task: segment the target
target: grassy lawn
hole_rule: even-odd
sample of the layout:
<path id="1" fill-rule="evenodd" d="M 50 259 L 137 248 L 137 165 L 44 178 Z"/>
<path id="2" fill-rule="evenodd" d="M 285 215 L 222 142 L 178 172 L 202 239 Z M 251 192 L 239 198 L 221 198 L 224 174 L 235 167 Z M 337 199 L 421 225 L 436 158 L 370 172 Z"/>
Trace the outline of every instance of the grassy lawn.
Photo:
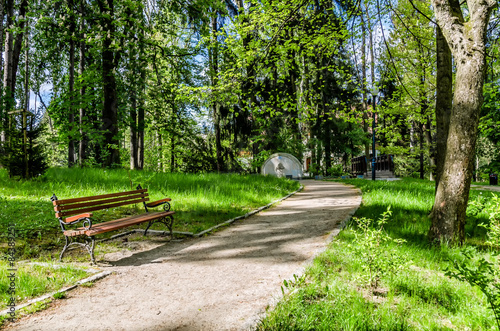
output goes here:
<path id="1" fill-rule="evenodd" d="M 8 290 L 7 268 L 7 228 L 10 222 L 14 223 L 16 234 L 15 246 L 16 250 L 16 261 L 31 260 L 54 262 L 65 243 L 58 221 L 55 217 L 50 197 L 54 194 L 60 199 L 103 194 L 130 190 L 140 184 L 149 190 L 151 201 L 167 197 L 172 198 L 171 205 L 176 213 L 174 219 L 174 231 L 186 231 L 196 233 L 276 200 L 295 190 L 300 186 L 298 182 L 270 177 L 230 174 L 168 174 L 139 171 L 89 169 L 72 169 L 58 168 L 49 170 L 44 176 L 31 181 L 17 181 L 9 179 L 5 171 L 0 170 L 0 270 L 0 311 L 8 299 L 4 294 Z M 86 271 L 70 266 L 60 269 L 48 266 L 35 266 L 17 262 L 16 297 L 18 303 L 51 291 L 55 291 L 88 275 Z M 128 208 L 121 208 L 93 214 L 98 221 L 117 218 L 121 216 L 144 212 L 142 205 Z M 82 249 L 78 256 L 71 255 L 66 261 L 71 262 L 80 261 L 88 263 L 89 259 L 88 254 Z M 97 244 L 96 259 L 107 250 L 117 249 L 109 243 Z M 166 230 L 160 225 L 155 225 L 159 229 Z"/>
<path id="2" fill-rule="evenodd" d="M 303 277 L 283 284 L 289 290 L 284 297 L 259 325 L 258 330 L 496 330 L 494 315 L 480 289 L 447 277 L 444 270 L 452 265 L 452 261 L 462 259 L 459 247 L 435 247 L 428 244 L 427 235 L 431 221 L 426 217 L 433 204 L 434 182 L 411 179 L 399 181 L 387 182 L 383 181 L 351 180 L 346 181 L 359 187 L 363 193 L 363 202 L 355 217 L 377 219 L 390 205 L 392 214 L 384 228 L 390 237 L 405 240 L 399 244 L 389 240 L 381 242 L 379 247 L 360 246 L 363 232 L 354 220 L 334 240 L 327 251 L 318 257 Z M 469 217 L 467 223 L 467 245 L 477 247 L 483 257 L 489 254 L 484 245 L 485 231 L 478 223 L 487 221 L 486 216 L 480 214 L 475 217 Z M 367 256 L 372 248 L 385 258 L 385 271 L 376 285 L 369 281 L 374 276 L 370 272 Z M 492 194 L 488 192 L 471 191 L 471 200 L 480 195 L 488 197 Z M 371 231 L 378 230 L 372 226 Z"/>

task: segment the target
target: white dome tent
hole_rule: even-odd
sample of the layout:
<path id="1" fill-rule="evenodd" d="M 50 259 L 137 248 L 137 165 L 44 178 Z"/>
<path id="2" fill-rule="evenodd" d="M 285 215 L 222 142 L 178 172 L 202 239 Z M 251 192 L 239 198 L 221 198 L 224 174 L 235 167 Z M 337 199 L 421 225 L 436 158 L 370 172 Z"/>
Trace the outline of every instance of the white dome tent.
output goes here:
<path id="1" fill-rule="evenodd" d="M 303 175 L 302 165 L 297 158 L 290 154 L 286 153 L 275 153 L 268 158 L 264 163 L 261 168 L 261 175 L 268 175 L 280 177 L 290 177 L 296 179 L 301 179 Z"/>

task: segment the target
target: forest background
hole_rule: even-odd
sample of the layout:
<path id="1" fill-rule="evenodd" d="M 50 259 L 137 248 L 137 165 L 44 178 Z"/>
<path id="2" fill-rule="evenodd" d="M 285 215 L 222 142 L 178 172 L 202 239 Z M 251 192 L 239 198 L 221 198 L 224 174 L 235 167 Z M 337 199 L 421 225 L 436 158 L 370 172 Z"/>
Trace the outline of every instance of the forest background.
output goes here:
<path id="1" fill-rule="evenodd" d="M 349 171 L 351 157 L 364 155 L 370 160 L 371 125 L 376 126 L 377 151 L 394 155 L 397 175 L 439 180 L 447 145 L 442 133 L 439 109 L 444 103 L 450 118 L 452 99 L 452 85 L 461 69 L 458 53 L 449 54 L 446 66 L 440 56 L 444 39 L 451 46 L 453 38 L 444 28 L 442 36 L 436 25 L 446 26 L 441 3 L 449 4 L 459 24 L 475 21 L 476 1 L 451 1 L 347 1 L 305 0 L 293 1 L 193 0 L 189 1 L 165 0 L 132 1 L 128 0 L 2 0 L 1 5 L 0 43 L 4 49 L 2 61 L 0 163 L 7 168 L 12 176 L 31 177 L 39 175 L 47 166 L 120 167 L 167 172 L 256 172 L 264 160 L 274 152 L 288 152 L 301 159 L 310 158 L 310 174 L 338 175 Z M 478 116 L 479 132 L 475 120 L 465 135 L 474 151 L 463 158 L 477 180 L 497 171 L 499 163 L 498 62 L 498 10 L 494 1 L 487 7 L 484 23 L 485 68 L 476 71 L 484 83 Z M 459 178 L 460 188 L 443 192 L 464 200 L 471 178 Z M 465 212 L 463 201 L 450 203 L 460 219 Z M 458 217 L 434 214 L 434 219 Z M 450 87 L 446 97 L 441 89 Z"/>

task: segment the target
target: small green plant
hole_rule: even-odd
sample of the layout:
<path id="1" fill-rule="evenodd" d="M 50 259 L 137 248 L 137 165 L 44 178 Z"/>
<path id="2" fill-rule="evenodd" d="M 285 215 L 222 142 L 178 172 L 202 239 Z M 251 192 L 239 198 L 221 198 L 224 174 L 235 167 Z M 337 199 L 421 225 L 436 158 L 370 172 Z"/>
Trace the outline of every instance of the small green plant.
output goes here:
<path id="1" fill-rule="evenodd" d="M 453 261 L 453 269 L 448 268 L 445 270 L 445 274 L 450 277 L 464 282 L 468 282 L 471 286 L 477 286 L 485 295 L 495 316 L 498 329 L 500 330 L 500 258 L 498 253 L 492 254 L 490 261 L 489 261 L 483 257 L 477 257 L 477 252 L 474 248 L 469 246 L 462 249 L 461 252 L 464 258 L 462 261 Z"/>
<path id="2" fill-rule="evenodd" d="M 56 292 L 53 296 L 54 299 L 62 299 L 66 298 L 67 295 L 66 292 Z"/>
<path id="3" fill-rule="evenodd" d="M 386 275 L 394 275 L 397 271 L 406 269 L 409 262 L 405 261 L 404 258 L 399 255 L 395 249 L 390 247 L 390 242 L 400 245 L 406 241 L 402 239 L 394 239 L 385 231 L 384 226 L 388 221 L 392 213 L 389 206 L 377 221 L 365 217 L 361 218 L 354 218 L 359 230 L 354 232 L 355 238 L 352 245 L 350 246 L 363 262 L 363 267 L 368 274 L 362 279 L 369 284 L 372 289 L 377 288 L 382 277 Z"/>
<path id="4" fill-rule="evenodd" d="M 283 295 L 285 295 L 285 288 L 290 290 L 290 289 L 294 287 L 298 287 L 304 284 L 305 282 L 305 275 L 299 276 L 298 276 L 295 274 L 293 274 L 294 279 L 292 280 L 288 280 L 287 282 L 286 278 L 283 282 L 283 286 L 281 286 L 281 290 Z"/>
<path id="5" fill-rule="evenodd" d="M 496 194 L 492 194 L 491 198 L 487 199 L 485 197 L 481 196 L 474 200 L 470 202 L 467 210 L 469 214 L 476 215 L 480 213 L 486 213 L 489 219 L 488 224 L 483 223 L 477 224 L 487 230 L 487 235 L 488 239 L 485 243 L 489 245 L 496 250 L 500 249 L 500 199 Z"/>

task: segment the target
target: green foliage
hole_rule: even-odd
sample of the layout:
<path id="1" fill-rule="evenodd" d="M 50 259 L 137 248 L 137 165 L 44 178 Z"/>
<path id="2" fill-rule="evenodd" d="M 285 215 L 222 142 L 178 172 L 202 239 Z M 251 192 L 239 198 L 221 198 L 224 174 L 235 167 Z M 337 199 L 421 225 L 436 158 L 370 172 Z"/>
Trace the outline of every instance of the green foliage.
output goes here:
<path id="1" fill-rule="evenodd" d="M 397 245 L 401 245 L 406 241 L 402 239 L 394 239 L 385 231 L 384 226 L 388 221 L 392 213 L 389 206 L 379 219 L 375 221 L 366 217 L 353 219 L 356 223 L 359 230 L 354 232 L 354 239 L 351 248 L 358 256 L 362 262 L 367 273 L 364 281 L 369 284 L 372 289 L 376 289 L 382 277 L 388 275 L 392 277 L 398 272 L 404 271 L 408 267 L 408 262 L 398 254 L 397 248 L 388 248 L 387 242 L 392 242 Z"/>
<path id="2" fill-rule="evenodd" d="M 485 213 L 490 221 L 487 223 L 482 223 L 478 226 L 484 227 L 487 231 L 487 237 L 488 239 L 485 243 L 498 251 L 500 248 L 500 199 L 498 195 L 494 194 L 487 198 L 480 195 L 475 199 L 469 202 L 467 213 L 471 215 L 476 216 L 481 213 Z"/>
<path id="3" fill-rule="evenodd" d="M 0 156 L 0 164 L 6 168 L 10 177 L 27 179 L 40 176 L 47 170 L 48 166 L 45 156 L 44 146 L 39 143 L 39 138 L 43 131 L 41 126 L 33 128 L 33 125 L 30 130 L 27 131 L 27 141 L 25 147 L 23 132 L 20 130 L 10 130 L 8 135 L 9 137 L 9 142 L 3 148 L 3 152 Z"/>
<path id="4" fill-rule="evenodd" d="M 472 247 L 467 247 L 462 249 L 463 261 L 453 261 L 453 269 L 451 268 L 446 269 L 446 275 L 461 281 L 467 282 L 472 286 L 476 286 L 483 292 L 486 297 L 495 316 L 498 329 L 500 331 L 500 257 L 498 253 L 491 255 L 489 260 L 481 256 L 478 256 L 477 251 Z"/>

